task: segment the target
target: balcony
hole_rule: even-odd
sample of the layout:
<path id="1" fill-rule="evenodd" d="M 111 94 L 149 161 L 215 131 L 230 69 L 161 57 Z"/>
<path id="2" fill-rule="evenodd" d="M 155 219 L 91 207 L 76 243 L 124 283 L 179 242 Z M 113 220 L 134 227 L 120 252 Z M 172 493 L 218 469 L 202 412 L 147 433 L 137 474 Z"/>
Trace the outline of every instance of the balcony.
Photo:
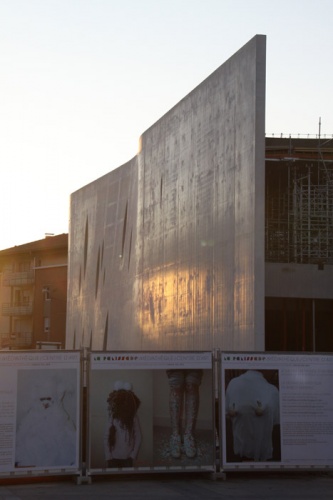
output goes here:
<path id="1" fill-rule="evenodd" d="M 34 270 L 28 270 L 30 271 L 14 272 L 8 272 L 4 273 L 3 280 L 3 285 L 6 286 L 18 286 L 29 285 L 33 284 L 35 279 L 34 274 Z"/>
<path id="2" fill-rule="evenodd" d="M 4 333 L 0 334 L 0 349 L 24 349 L 32 347 L 32 332 L 17 332 L 15 333 Z"/>
<path id="3" fill-rule="evenodd" d="M 15 302 L 13 303 L 3 303 L 2 306 L 2 315 L 5 316 L 31 316 L 33 312 L 33 306 L 32 302 Z"/>

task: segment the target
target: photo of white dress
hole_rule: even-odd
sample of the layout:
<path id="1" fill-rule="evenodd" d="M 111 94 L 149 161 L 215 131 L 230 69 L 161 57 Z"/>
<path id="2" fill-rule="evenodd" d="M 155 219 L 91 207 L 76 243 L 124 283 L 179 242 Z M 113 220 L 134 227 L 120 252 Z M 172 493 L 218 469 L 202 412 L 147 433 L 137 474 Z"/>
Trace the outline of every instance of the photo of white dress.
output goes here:
<path id="1" fill-rule="evenodd" d="M 265 461 L 271 460 L 273 456 L 273 432 L 274 426 L 278 426 L 280 421 L 279 414 L 279 391 L 276 386 L 268 382 L 261 371 L 249 370 L 240 375 L 231 379 L 226 389 L 225 406 L 226 418 L 231 422 L 233 449 L 233 454 L 241 460 Z"/>
<path id="2" fill-rule="evenodd" d="M 15 466 L 20 468 L 31 467 L 60 467 L 73 466 L 77 463 L 76 454 L 77 443 L 76 414 L 76 370 L 51 370 L 19 370 L 18 375 L 16 443 Z"/>

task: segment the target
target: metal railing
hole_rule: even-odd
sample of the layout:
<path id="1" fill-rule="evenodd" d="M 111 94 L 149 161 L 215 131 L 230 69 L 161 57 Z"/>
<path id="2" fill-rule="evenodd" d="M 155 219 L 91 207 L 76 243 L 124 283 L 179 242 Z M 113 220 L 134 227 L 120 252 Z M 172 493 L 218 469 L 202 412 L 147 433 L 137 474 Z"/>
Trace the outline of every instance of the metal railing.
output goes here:
<path id="1" fill-rule="evenodd" d="M 3 349 L 27 348 L 32 348 L 32 332 L 17 332 L 15 333 L 0 333 L 0 348 Z"/>
<path id="2" fill-rule="evenodd" d="M 2 315 L 7 316 L 28 316 L 32 315 L 33 311 L 33 306 L 32 302 L 21 302 L 15 303 L 3 303 L 2 306 Z"/>
<path id="3" fill-rule="evenodd" d="M 6 286 L 16 286 L 33 284 L 35 279 L 34 273 L 33 269 L 28 271 L 16 272 L 5 272 L 3 278 L 3 285 Z"/>
<path id="4" fill-rule="evenodd" d="M 267 137 L 277 138 L 281 138 L 306 139 L 333 139 L 333 134 L 316 134 L 296 133 L 265 133 L 266 138 Z"/>

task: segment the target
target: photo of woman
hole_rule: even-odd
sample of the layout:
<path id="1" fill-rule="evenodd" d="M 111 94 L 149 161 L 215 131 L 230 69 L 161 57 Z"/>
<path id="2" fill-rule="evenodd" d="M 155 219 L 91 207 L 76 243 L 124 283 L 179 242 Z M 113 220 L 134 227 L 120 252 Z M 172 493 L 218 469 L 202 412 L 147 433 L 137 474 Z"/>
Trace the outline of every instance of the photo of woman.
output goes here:
<path id="1" fill-rule="evenodd" d="M 141 442 L 141 429 L 137 411 L 140 405 L 140 401 L 133 391 L 131 382 L 116 381 L 114 385 L 114 389 L 109 395 L 107 400 L 108 406 L 108 424 L 105 431 L 104 440 L 104 444 L 105 456 L 108 468 L 133 467 L 133 462 L 137 457 Z"/>

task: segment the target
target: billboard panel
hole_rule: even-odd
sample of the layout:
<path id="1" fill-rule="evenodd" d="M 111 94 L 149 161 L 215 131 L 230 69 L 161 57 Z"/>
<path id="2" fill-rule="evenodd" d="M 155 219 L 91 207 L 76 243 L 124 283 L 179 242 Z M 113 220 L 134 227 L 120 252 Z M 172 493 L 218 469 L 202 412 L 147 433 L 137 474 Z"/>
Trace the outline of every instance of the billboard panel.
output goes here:
<path id="1" fill-rule="evenodd" d="M 0 441 L 1 445 L 0 474 L 17 473 L 40 473 L 44 471 L 76 472 L 79 467 L 80 421 L 80 352 L 49 351 L 37 352 L 0 352 Z"/>
<path id="2" fill-rule="evenodd" d="M 333 389 L 332 385 L 333 367 L 333 355 L 276 354 L 256 353 L 222 353 L 221 398 L 222 459 L 224 469 L 275 468 L 333 468 L 333 435 L 332 431 L 333 419 Z"/>
<path id="3" fill-rule="evenodd" d="M 136 472 L 174 470 L 213 470 L 214 462 L 213 388 L 212 354 L 208 352 L 157 353 L 121 352 L 92 352 L 90 356 L 89 387 L 89 423 L 88 468 L 90 473 L 132 471 Z"/>

